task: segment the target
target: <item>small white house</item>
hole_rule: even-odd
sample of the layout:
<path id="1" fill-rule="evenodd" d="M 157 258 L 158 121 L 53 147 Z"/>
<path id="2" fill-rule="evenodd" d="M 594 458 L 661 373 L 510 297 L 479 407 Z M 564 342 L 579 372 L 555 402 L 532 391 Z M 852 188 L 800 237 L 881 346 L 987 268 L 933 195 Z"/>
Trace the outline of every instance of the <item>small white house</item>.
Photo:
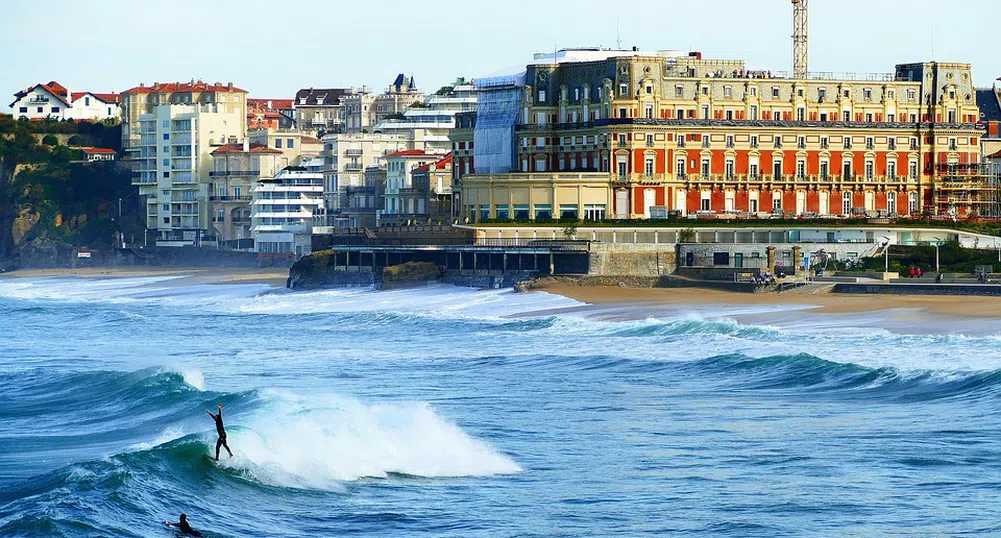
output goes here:
<path id="1" fill-rule="evenodd" d="M 107 119 L 116 119 L 120 117 L 121 95 L 114 93 L 72 92 L 54 80 L 46 84 L 37 84 L 14 94 L 15 100 L 11 105 L 13 118 L 41 119 L 50 118 L 60 120 L 74 119 L 99 121 Z"/>
<path id="2" fill-rule="evenodd" d="M 121 98 L 120 94 L 113 93 L 71 92 L 72 105 L 67 114 L 68 119 L 90 120 L 101 121 L 107 119 L 120 119 L 120 108 Z"/>
<path id="3" fill-rule="evenodd" d="M 67 118 L 67 111 L 71 107 L 70 92 L 64 87 L 55 81 L 51 81 L 47 84 L 37 84 L 15 94 L 15 101 L 10 105 L 15 118 L 41 119 L 50 118 L 62 120 Z"/>

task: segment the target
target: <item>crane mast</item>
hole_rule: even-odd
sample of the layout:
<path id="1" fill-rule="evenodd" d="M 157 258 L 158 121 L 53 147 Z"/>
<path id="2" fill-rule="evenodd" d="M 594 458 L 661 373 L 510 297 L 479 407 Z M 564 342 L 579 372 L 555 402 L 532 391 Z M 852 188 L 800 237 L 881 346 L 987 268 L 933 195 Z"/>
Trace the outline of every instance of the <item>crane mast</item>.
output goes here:
<path id="1" fill-rule="evenodd" d="M 804 79 L 808 77 L 808 59 L 809 55 L 808 44 L 808 31 L 809 27 L 808 18 L 808 0 L 792 0 L 794 12 L 793 21 L 793 66 L 794 78 L 800 79 Z"/>

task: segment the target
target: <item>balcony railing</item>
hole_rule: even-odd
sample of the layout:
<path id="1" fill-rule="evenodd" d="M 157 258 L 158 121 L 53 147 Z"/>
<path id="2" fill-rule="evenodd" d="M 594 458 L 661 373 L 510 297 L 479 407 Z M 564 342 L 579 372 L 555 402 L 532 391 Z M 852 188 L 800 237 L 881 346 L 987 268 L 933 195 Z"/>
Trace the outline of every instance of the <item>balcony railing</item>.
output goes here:
<path id="1" fill-rule="evenodd" d="M 347 163 L 344 167 L 345 171 L 360 171 L 364 169 L 363 165 L 359 163 Z"/>
<path id="2" fill-rule="evenodd" d="M 249 170 L 245 171 L 235 170 L 229 171 L 210 171 L 209 173 L 210 177 L 232 177 L 236 176 L 241 177 L 245 176 L 252 177 L 260 177 L 260 170 Z"/>
<path id="3" fill-rule="evenodd" d="M 223 195 L 217 196 L 211 196 L 208 198 L 212 201 L 231 201 L 236 202 L 245 201 L 249 201 L 253 198 L 248 195 L 235 196 Z"/>
<path id="4" fill-rule="evenodd" d="M 361 149 L 346 149 L 345 151 L 345 155 L 350 156 L 359 156 L 363 155 L 364 151 Z"/>
<path id="5" fill-rule="evenodd" d="M 47 97 L 43 96 L 38 96 L 36 95 L 28 100 L 29 105 L 30 104 L 36 104 L 49 103 L 50 101 L 51 100 Z"/>

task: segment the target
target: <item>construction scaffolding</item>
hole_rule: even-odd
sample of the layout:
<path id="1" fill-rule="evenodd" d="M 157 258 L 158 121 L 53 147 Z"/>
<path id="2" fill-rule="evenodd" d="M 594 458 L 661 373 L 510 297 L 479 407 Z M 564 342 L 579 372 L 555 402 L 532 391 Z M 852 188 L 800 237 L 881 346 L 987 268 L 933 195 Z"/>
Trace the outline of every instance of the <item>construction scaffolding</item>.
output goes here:
<path id="1" fill-rule="evenodd" d="M 934 198 L 937 214 L 965 218 L 1001 219 L 1001 162 L 984 162 L 972 164 L 954 164 L 940 165 L 938 169 L 938 179 L 935 185 Z"/>

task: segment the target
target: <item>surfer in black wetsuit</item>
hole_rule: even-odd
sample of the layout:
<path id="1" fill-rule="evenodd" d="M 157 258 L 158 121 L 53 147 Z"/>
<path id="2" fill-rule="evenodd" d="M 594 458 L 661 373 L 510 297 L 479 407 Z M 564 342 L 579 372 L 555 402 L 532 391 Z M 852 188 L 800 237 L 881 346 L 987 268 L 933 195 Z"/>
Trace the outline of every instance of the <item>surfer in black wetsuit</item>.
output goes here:
<path id="1" fill-rule="evenodd" d="M 215 458 L 218 462 L 221 447 L 225 447 L 231 458 L 234 457 L 227 443 L 227 435 L 224 426 L 222 416 L 222 405 L 221 402 L 218 406 L 218 414 L 214 414 L 208 409 L 205 411 L 214 419 L 218 435 L 219 436 L 216 445 L 216 454 Z"/>
<path id="2" fill-rule="evenodd" d="M 179 522 L 175 523 L 167 521 L 163 522 L 169 527 L 176 527 L 181 534 L 189 536 L 202 537 L 203 535 L 199 532 L 193 529 L 187 521 L 187 517 L 185 513 L 181 513 L 179 517 Z"/>

